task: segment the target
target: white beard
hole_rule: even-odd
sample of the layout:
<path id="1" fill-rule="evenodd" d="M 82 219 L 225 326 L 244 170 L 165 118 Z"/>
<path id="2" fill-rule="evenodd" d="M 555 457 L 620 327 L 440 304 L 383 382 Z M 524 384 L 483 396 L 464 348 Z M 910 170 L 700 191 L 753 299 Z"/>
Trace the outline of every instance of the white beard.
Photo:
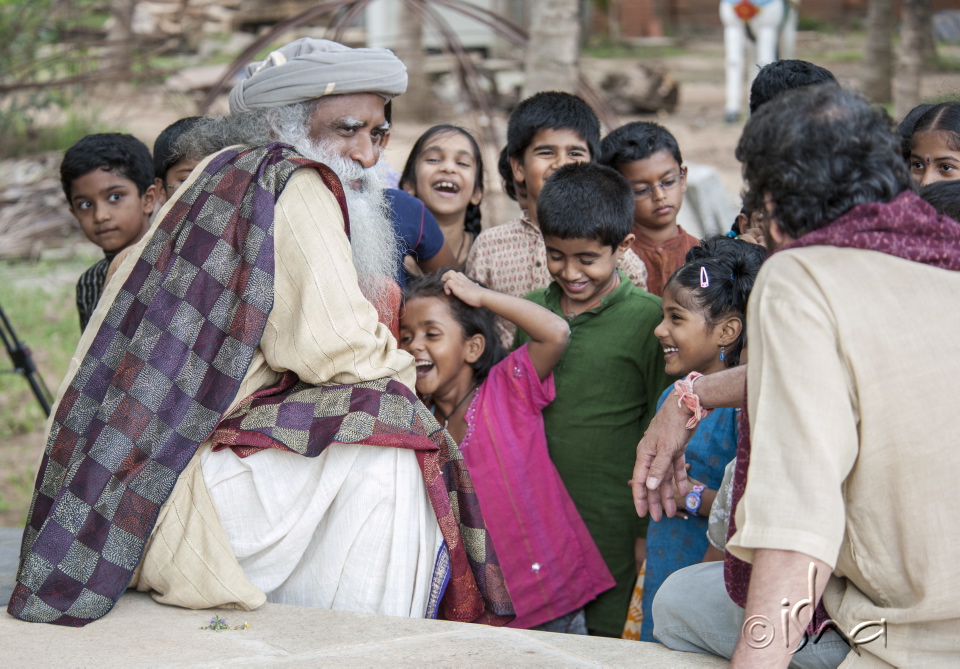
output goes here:
<path id="1" fill-rule="evenodd" d="M 383 165 L 379 162 L 370 168 L 364 168 L 358 163 L 343 157 L 325 141 L 311 141 L 304 132 L 296 137 L 279 137 L 279 141 L 291 144 L 301 155 L 326 165 L 334 171 L 342 182 L 349 214 L 350 240 L 354 265 L 361 291 L 381 314 L 389 310 L 391 287 L 400 268 L 401 259 L 398 240 L 390 219 L 390 212 L 383 185 Z"/>

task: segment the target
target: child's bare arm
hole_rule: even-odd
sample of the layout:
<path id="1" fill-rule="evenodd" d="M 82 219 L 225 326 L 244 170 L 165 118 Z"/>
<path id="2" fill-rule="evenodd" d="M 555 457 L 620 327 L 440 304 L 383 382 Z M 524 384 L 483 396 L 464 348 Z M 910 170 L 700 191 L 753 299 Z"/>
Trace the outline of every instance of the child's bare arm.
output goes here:
<path id="1" fill-rule="evenodd" d="M 540 379 L 546 378 L 559 361 L 566 347 L 570 332 L 568 323 L 561 317 L 538 305 L 526 300 L 501 293 L 479 286 L 460 272 L 450 271 L 443 276 L 446 292 L 455 296 L 472 306 L 487 308 L 495 314 L 515 324 L 529 335 L 528 353 Z"/>

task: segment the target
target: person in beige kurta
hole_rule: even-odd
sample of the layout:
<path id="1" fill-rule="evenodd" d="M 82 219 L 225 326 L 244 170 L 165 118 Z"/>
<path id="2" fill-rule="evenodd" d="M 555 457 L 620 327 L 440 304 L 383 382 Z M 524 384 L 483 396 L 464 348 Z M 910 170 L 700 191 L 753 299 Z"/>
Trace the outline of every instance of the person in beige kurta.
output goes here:
<path id="1" fill-rule="evenodd" d="M 728 556 L 726 586 L 718 570 L 702 564 L 676 573 L 659 592 L 654 607 L 655 636 L 671 648 L 731 657 L 733 666 L 947 667 L 960 665 L 960 574 L 955 557 L 960 549 L 960 519 L 949 502 L 959 464 L 951 387 L 960 370 L 956 341 L 960 317 L 948 304 L 960 288 L 960 224 L 938 214 L 913 192 L 887 117 L 855 94 L 826 85 L 785 94 L 767 104 L 749 121 L 736 153 L 745 166 L 748 207 L 765 209 L 765 239 L 776 251 L 762 268 L 750 298 L 748 388 L 749 445 L 741 444 L 733 490 L 735 532 L 725 544 L 729 555 L 752 563 L 744 609 L 731 602 L 742 594 L 741 567 Z M 636 495 L 638 510 L 656 509 L 654 491 L 666 476 L 663 468 L 648 466 L 654 452 L 682 468 L 662 422 L 639 445 L 634 481 L 647 484 Z M 855 649 L 809 636 L 802 652 L 793 655 L 819 600 L 833 624 Z M 726 406 L 744 391 L 704 378 L 694 388 L 703 407 Z M 671 424 L 684 417 L 675 411 Z"/>
<path id="2" fill-rule="evenodd" d="M 192 608 L 223 606 L 254 608 L 266 601 L 417 617 L 424 615 L 434 563 L 442 539 L 413 450 L 338 444 L 314 459 L 272 449 L 242 460 L 228 449 L 214 453 L 205 443 L 182 475 L 163 508 L 132 585 L 153 592 L 157 601 Z M 359 290 L 338 204 L 313 170 L 300 170 L 291 179 L 275 207 L 275 301 L 260 343 L 229 413 L 242 399 L 277 382 L 285 370 L 295 370 L 302 380 L 314 384 L 346 384 L 389 377 L 415 387 L 413 359 L 402 351 Z M 108 288 L 117 291 L 134 265 L 124 262 Z"/>
<path id="3" fill-rule="evenodd" d="M 162 602 L 192 608 L 223 606 L 251 609 L 266 601 L 413 617 L 425 616 L 431 593 L 431 579 L 443 541 L 414 450 L 334 443 L 315 459 L 271 448 L 241 460 L 229 449 L 213 452 L 209 442 L 202 444 L 165 503 L 131 584 Z M 340 206 L 314 170 L 295 171 L 278 200 L 274 212 L 275 298 L 263 335 L 228 413 L 254 392 L 274 385 L 288 369 L 303 381 L 315 385 L 351 384 L 388 377 L 415 389 L 414 359 L 400 349 L 361 289 L 356 249 L 350 247 Z M 389 229 L 376 210 L 354 210 L 353 190 L 370 189 L 370 173 L 379 159 L 385 133 L 384 102 L 404 89 L 406 78 L 402 63 L 384 49 L 351 50 L 325 40 L 297 40 L 248 68 L 247 76 L 230 95 L 234 116 L 261 112 L 263 138 L 247 139 L 253 123 L 239 124 L 234 134 L 248 143 L 282 140 L 334 168 L 346 188 L 355 238 L 372 216 Z M 115 269 L 102 304 L 110 304 L 145 246 L 140 243 Z M 229 135 L 229 119 L 208 134 L 216 139 Z M 185 185 L 189 187 L 211 156 L 197 168 Z M 173 205 L 173 199 L 154 217 L 158 222 Z M 307 103 L 302 109 L 285 110 L 286 104 Z M 284 113 L 271 118 L 272 107 Z"/>

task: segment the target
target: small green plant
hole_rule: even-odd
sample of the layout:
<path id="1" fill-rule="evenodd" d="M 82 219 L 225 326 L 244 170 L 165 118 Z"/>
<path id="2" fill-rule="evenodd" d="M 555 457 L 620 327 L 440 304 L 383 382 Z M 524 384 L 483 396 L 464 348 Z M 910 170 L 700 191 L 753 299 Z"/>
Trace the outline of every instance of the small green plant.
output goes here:
<path id="1" fill-rule="evenodd" d="M 226 620 L 221 618 L 217 614 L 214 617 L 210 619 L 209 625 L 200 627 L 201 630 L 209 630 L 217 632 L 228 630 L 241 630 L 250 628 L 250 624 L 245 622 L 239 625 L 231 626 L 229 624 Z"/>

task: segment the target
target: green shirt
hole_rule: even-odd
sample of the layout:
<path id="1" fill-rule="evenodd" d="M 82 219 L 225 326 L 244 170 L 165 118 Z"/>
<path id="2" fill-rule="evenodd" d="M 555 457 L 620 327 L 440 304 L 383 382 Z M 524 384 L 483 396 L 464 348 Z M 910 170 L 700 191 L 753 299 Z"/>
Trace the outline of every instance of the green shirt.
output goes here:
<path id="1" fill-rule="evenodd" d="M 636 287 L 622 276 L 619 286 L 593 309 L 573 318 L 568 346 L 554 373 L 557 397 L 543 412 L 550 456 L 618 585 L 586 606 L 587 628 L 620 637 L 637 575 L 634 548 L 636 538 L 645 536 L 646 520 L 638 518 L 627 481 L 632 477 L 637 445 L 656 410 L 657 399 L 673 379 L 665 374 L 662 348 L 652 332 L 662 319 L 661 299 Z M 529 293 L 526 298 L 564 317 L 560 304 L 562 290 L 554 281 L 549 287 Z M 515 348 L 530 340 L 526 333 L 518 329 L 514 343 Z"/>

